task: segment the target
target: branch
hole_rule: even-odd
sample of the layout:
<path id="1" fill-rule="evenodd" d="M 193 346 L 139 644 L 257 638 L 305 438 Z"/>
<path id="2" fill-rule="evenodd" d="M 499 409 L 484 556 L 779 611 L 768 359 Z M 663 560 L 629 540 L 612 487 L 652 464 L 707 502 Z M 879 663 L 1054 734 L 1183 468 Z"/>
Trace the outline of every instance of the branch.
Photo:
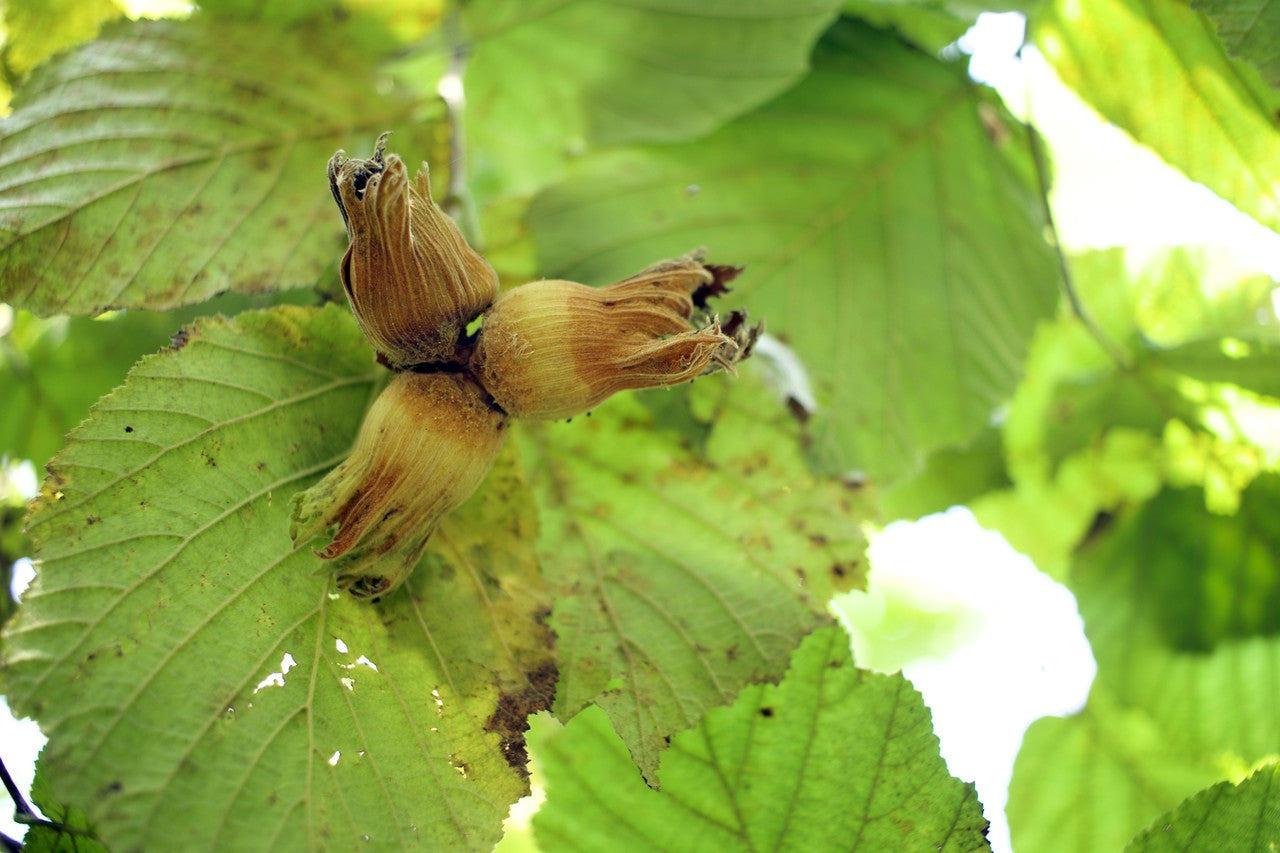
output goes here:
<path id="1" fill-rule="evenodd" d="M 459 12 L 456 8 L 449 11 L 444 22 L 444 32 L 450 51 L 449 65 L 438 86 L 438 92 L 445 104 L 448 129 L 449 168 L 447 186 L 443 206 L 446 211 L 458 224 L 464 236 L 476 251 L 482 251 L 482 237 L 474 201 L 467 188 L 466 143 L 464 123 L 465 95 L 463 82 L 469 48 L 461 36 Z"/>
<path id="2" fill-rule="evenodd" d="M 1060 281 L 1072 312 L 1106 354 L 1121 370 L 1128 371 L 1132 369 L 1132 365 L 1121 348 L 1114 343 L 1088 312 L 1075 286 L 1068 262 L 1063 249 L 1049 199 L 1050 184 L 1043 143 L 1038 131 L 1034 126 L 1029 83 L 1024 64 L 1023 68 L 1024 116 L 1023 126 L 1027 134 L 1028 144 L 1036 175 L 1038 194 L 1043 215 L 1052 239 L 1052 244 L 1060 275 Z M 1023 62 L 1023 50 L 1027 44 L 1025 32 L 1023 42 L 1017 53 L 1019 63 Z"/>
<path id="3" fill-rule="evenodd" d="M 1038 192 L 1045 221 L 1051 235 L 1054 253 L 1059 269 L 1061 283 L 1073 313 L 1099 345 L 1121 370 L 1129 371 L 1132 367 L 1124 353 L 1106 334 L 1087 311 L 1075 287 L 1069 265 L 1063 250 L 1049 200 L 1049 183 L 1040 134 L 1028 120 L 1025 126 L 1037 178 Z"/>

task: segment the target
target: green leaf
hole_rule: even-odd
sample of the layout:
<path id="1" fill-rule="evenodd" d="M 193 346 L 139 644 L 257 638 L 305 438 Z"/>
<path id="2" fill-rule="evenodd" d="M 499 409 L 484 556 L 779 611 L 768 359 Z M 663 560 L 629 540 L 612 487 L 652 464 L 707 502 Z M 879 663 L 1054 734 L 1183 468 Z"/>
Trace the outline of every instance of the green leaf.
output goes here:
<path id="1" fill-rule="evenodd" d="M 1229 383 L 1269 397 L 1280 398 L 1280 343 L 1266 340 L 1245 340 L 1230 338 L 1218 340 L 1201 340 L 1159 353 L 1158 358 L 1162 364 L 1179 373 L 1204 382 Z"/>
<path id="2" fill-rule="evenodd" d="M 632 3 L 607 0 L 475 0 L 464 7 L 464 38 L 473 47 L 465 78 L 473 192 L 483 197 L 530 193 L 557 175 L 567 156 L 588 144 L 676 140 L 704 134 L 782 91 L 805 74 L 812 45 L 836 15 L 841 0 L 760 0 L 747 4 L 731 0 L 641 0 Z"/>
<path id="3" fill-rule="evenodd" d="M 289 498 L 344 456 L 381 375 L 347 310 L 331 307 L 318 311 L 290 308 L 198 321 L 183 348 L 144 358 L 121 388 L 99 403 L 54 461 L 29 523 L 41 569 L 4 637 L 5 692 L 16 713 L 36 717 L 50 740 L 41 764 L 57 801 L 83 809 L 101 840 L 114 850 L 162 847 L 179 837 L 192 848 L 303 849 L 360 845 L 489 849 L 511 804 L 524 790 L 521 711 L 547 705 L 551 694 L 550 636 L 536 618 L 549 607 L 536 570 L 532 506 L 510 457 L 496 466 L 484 490 L 444 524 L 406 590 L 372 606 L 332 593 L 331 568 L 288 539 Z"/>
<path id="4" fill-rule="evenodd" d="M 730 707 L 711 710 L 694 730 L 675 735 L 661 765 L 662 790 L 646 788 L 604 715 L 592 708 L 534 747 L 547 776 L 547 801 L 534 819 L 536 837 L 543 848 L 562 850 L 815 850 L 845 848 L 859 850 L 988 850 L 986 828 L 974 788 L 950 776 L 940 755 L 926 706 L 904 677 L 871 674 L 854 668 L 846 634 L 831 626 L 804 640 L 781 684 L 749 686 Z"/>
<path id="5" fill-rule="evenodd" d="M 2 54 L 5 67 L 18 77 L 24 76 L 42 62 L 57 53 L 92 38 L 104 23 L 122 15 L 122 10 L 115 0 L 6 0 L 3 11 L 6 34 Z"/>
<path id="6" fill-rule="evenodd" d="M 415 127 L 415 104 L 393 93 L 376 95 L 372 62 L 315 33 L 306 38 L 247 24 L 205 17 L 186 22 L 152 21 L 111 26 L 99 39 L 39 69 L 16 95 L 14 112 L 0 127 L 0 298 L 39 313 L 94 313 L 106 307 L 163 308 L 200 301 L 226 289 L 257 292 L 310 285 L 340 258 L 342 229 L 323 177 L 323 165 L 337 147 L 366 150 L 381 130 Z"/>
<path id="7" fill-rule="evenodd" d="M 199 0 L 199 6 L 212 14 L 252 21 L 260 21 L 286 25 L 295 24 L 323 16 L 334 17 L 343 14 L 341 0 L 254 0 Z"/>
<path id="8" fill-rule="evenodd" d="M 1173 851 L 1211 853 L 1233 853 L 1237 851 L 1273 850 L 1280 846 L 1280 766 L 1272 765 L 1257 772 L 1239 784 L 1223 782 L 1195 795 L 1161 818 L 1129 844 L 1127 851 Z"/>
<path id="9" fill-rule="evenodd" d="M 39 470 L 62 445 L 67 432 L 86 418 L 93 403 L 122 382 L 129 368 L 142 356 L 168 345 L 182 326 L 203 314 L 230 313 L 292 299 L 301 303 L 315 300 L 314 294 L 297 290 L 288 294 L 252 297 L 231 294 L 191 308 L 167 313 L 115 312 L 95 318 L 79 317 L 55 317 L 43 321 L 24 311 L 15 312 L 9 332 L 0 335 L 0 396 L 6 403 L 0 410 L 0 457 L 31 460 Z"/>
<path id="10" fill-rule="evenodd" d="M 885 520 L 916 518 L 942 511 L 952 506 L 966 503 L 982 494 L 1007 488 L 1012 485 L 1005 467 L 1001 434 L 997 428 L 984 429 L 970 444 L 957 448 L 945 448 L 930 455 L 921 471 L 909 479 L 897 482 L 881 494 L 880 504 Z"/>
<path id="11" fill-rule="evenodd" d="M 1280 539 L 1273 521 L 1280 509 L 1280 476 L 1259 477 L 1243 494 L 1239 512 L 1233 516 L 1214 515 L 1205 509 L 1203 492 L 1194 489 L 1168 490 L 1091 544 L 1073 569 L 1071 579 L 1099 669 L 1086 711 L 1070 720 L 1041 720 L 1028 732 L 1015 769 L 1008 811 L 1015 847 L 1020 850 L 1120 849 L 1137 831 L 1194 791 L 1275 752 L 1280 730 L 1269 685 L 1280 681 Z"/>
<path id="12" fill-rule="evenodd" d="M 969 0 L 846 0 L 843 8 L 845 13 L 859 17 L 877 26 L 896 29 L 905 39 L 931 52 L 936 52 L 960 38 L 976 21 L 979 14 L 986 12 L 1020 11 L 1028 14 L 1040 5 L 1043 0 L 984 0 L 976 3 Z"/>
<path id="13" fill-rule="evenodd" d="M 23 849 L 29 853 L 107 853 L 106 849 L 94 836 L 85 813 L 79 809 L 66 807 L 54 800 L 48 788 L 47 780 L 38 760 L 35 777 L 32 783 L 30 799 L 56 827 L 41 825 L 30 826 L 23 839 Z"/>
<path id="14" fill-rule="evenodd" d="M 632 397 L 616 398 L 586 419 L 522 429 L 532 482 L 536 483 L 542 526 L 540 549 L 556 602 L 553 620 L 561 666 L 555 713 L 565 720 L 593 700 L 607 712 L 639 766 L 651 776 L 667 736 L 695 725 L 708 709 L 729 702 L 749 682 L 780 677 L 799 638 L 828 620 L 825 604 L 834 592 L 860 582 L 865 574 L 856 495 L 845 487 L 807 475 L 793 422 L 780 404 L 749 385 L 751 372 L 744 368 L 743 380 L 717 404 L 719 416 L 702 455 L 673 447 L 673 436 L 655 432 L 650 412 Z"/>
<path id="15" fill-rule="evenodd" d="M 1252 63 L 1271 86 L 1280 88 L 1280 9 L 1270 0 L 1192 0 L 1192 6 L 1212 20 L 1220 38 L 1232 56 Z"/>
<path id="16" fill-rule="evenodd" d="M 1136 831 L 1165 809 L 1222 776 L 1210 766 L 1171 751 L 1170 734 L 1159 729 L 1143 712 L 1120 708 L 1105 700 L 1105 690 L 1095 687 L 1085 710 L 1072 718 L 1047 717 L 1036 722 L 1026 732 L 1016 763 L 1006 811 L 1014 847 L 1020 853 L 1085 853 L 1121 849 Z"/>
<path id="17" fill-rule="evenodd" d="M 1182 3 L 1159 0 L 1059 0 L 1038 18 L 1033 39 L 1062 79 L 1105 117 L 1157 152 L 1163 159 L 1270 228 L 1280 230 L 1280 136 L 1274 121 L 1280 93 L 1263 85 L 1254 70 L 1225 56 L 1211 23 Z"/>
<path id="18" fill-rule="evenodd" d="M 749 265 L 729 303 L 747 306 L 801 355 L 815 385 L 814 455 L 824 469 L 842 471 L 858 467 L 889 479 L 910 471 L 931 450 L 971 440 L 1014 387 L 1035 322 L 1051 313 L 1056 276 L 1023 180 L 987 135 L 981 116 L 998 117 L 960 69 L 907 47 L 891 35 L 846 23 L 837 28 L 816 52 L 814 72 L 787 95 L 695 144 L 635 150 L 591 158 L 564 183 L 540 196 L 529 212 L 545 275 L 595 283 L 615 280 L 656 259 L 690 250 L 692 240 L 708 246 L 713 260 Z"/>

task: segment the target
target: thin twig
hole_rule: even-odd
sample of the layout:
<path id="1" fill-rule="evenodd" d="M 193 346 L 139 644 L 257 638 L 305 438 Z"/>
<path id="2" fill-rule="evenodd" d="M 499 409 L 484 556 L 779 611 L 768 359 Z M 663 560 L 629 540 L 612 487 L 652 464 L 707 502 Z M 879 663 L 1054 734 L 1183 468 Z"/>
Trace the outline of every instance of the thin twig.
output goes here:
<path id="1" fill-rule="evenodd" d="M 16 813 L 20 816 L 35 816 L 25 797 L 14 781 L 2 759 L 0 759 L 0 779 L 14 804 Z"/>
<path id="2" fill-rule="evenodd" d="M 475 250 L 482 251 L 482 238 L 474 200 L 467 189 L 466 142 L 464 122 L 465 102 L 464 79 L 469 49 L 462 36 L 459 12 L 455 7 L 447 13 L 443 26 L 450 52 L 450 61 L 438 91 L 445 104 L 448 127 L 449 167 L 444 209 L 458 224 L 464 236 Z"/>
<path id="3" fill-rule="evenodd" d="M 1050 183 L 1042 139 L 1032 120 L 1033 112 L 1031 106 L 1030 87 L 1024 64 L 1023 71 L 1023 85 L 1025 102 L 1023 123 L 1036 176 L 1039 199 L 1059 270 L 1059 278 L 1072 312 L 1107 355 L 1122 370 L 1131 370 L 1132 366 L 1122 349 L 1116 345 L 1091 316 L 1076 289 L 1068 261 L 1064 252 L 1049 198 Z M 1027 41 L 1024 34 L 1024 41 L 1017 54 L 1020 62 Z"/>
<path id="4" fill-rule="evenodd" d="M 39 816 L 32 808 L 18 787 L 1 759 L 0 760 L 0 780 L 14 804 L 15 810 L 14 819 L 17 823 L 32 827 L 44 827 L 60 833 L 66 832 L 69 836 L 82 835 L 86 833 L 74 830 L 57 821 L 52 821 Z M 3 843 L 7 846 L 10 840 L 6 836 Z M 16 849 L 21 849 L 20 843 Z"/>

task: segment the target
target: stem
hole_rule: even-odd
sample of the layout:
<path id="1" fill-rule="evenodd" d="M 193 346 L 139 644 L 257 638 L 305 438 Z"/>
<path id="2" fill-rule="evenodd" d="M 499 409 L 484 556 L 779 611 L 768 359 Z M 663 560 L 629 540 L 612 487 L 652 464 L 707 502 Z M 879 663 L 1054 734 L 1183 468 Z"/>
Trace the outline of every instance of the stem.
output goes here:
<path id="1" fill-rule="evenodd" d="M 481 251 L 483 244 L 479 221 L 474 201 L 467 188 L 466 143 L 464 122 L 465 96 L 463 81 L 469 50 L 461 34 L 459 11 L 454 7 L 446 16 L 443 27 L 450 51 L 450 59 L 447 71 L 440 81 L 438 91 L 445 104 L 448 127 L 449 166 L 444 209 L 458 224 L 465 238 L 476 251 Z"/>
<path id="2" fill-rule="evenodd" d="M 17 817 L 20 823 L 22 817 L 36 817 L 24 796 L 12 778 L 2 759 L 0 759 L 0 779 L 14 804 Z"/>
<path id="3" fill-rule="evenodd" d="M 16 822 L 31 827 L 45 827 L 60 833 L 66 833 L 73 838 L 77 835 L 84 835 L 85 833 L 73 830 L 59 822 L 51 821 L 41 817 L 34 812 L 23 794 L 14 781 L 3 761 L 0 759 L 0 780 L 14 804 L 15 810 L 14 818 Z M 18 845 L 12 849 L 21 849 L 22 845 L 5 836 L 0 835 L 3 840 L 3 845 L 8 847 L 11 842 Z"/>
<path id="4" fill-rule="evenodd" d="M 1075 287 L 1069 264 L 1064 252 L 1049 198 L 1050 183 L 1042 139 L 1032 120 L 1033 114 L 1031 105 L 1030 86 L 1024 67 L 1023 84 L 1025 102 L 1024 109 L 1024 128 L 1027 134 L 1028 144 L 1036 175 L 1039 200 L 1059 270 L 1059 278 L 1072 312 L 1106 354 L 1121 370 L 1128 371 L 1133 368 L 1124 353 L 1092 318 Z M 1017 54 L 1020 62 L 1026 43 L 1026 34 Z"/>
<path id="5" fill-rule="evenodd" d="M 1049 184 L 1043 149 L 1038 131 L 1028 122 L 1025 126 L 1037 178 L 1038 192 L 1045 221 L 1051 235 L 1054 253 L 1060 271 L 1060 281 L 1073 313 L 1098 344 L 1117 365 L 1120 369 L 1128 371 L 1132 367 L 1122 351 L 1105 333 L 1088 312 L 1074 285 L 1068 261 L 1063 251 L 1048 196 Z"/>

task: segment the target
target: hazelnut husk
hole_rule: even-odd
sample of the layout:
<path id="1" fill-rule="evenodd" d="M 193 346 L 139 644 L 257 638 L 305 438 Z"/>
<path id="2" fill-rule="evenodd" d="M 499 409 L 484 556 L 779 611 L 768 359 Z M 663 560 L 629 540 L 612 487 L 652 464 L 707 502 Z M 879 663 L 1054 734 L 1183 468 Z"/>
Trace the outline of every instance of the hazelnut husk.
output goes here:
<path id="1" fill-rule="evenodd" d="M 329 183 L 346 225 L 350 243 L 341 261 L 339 275 L 353 311 L 366 336 L 390 368 L 464 361 L 465 328 L 491 304 L 498 292 L 498 278 L 492 266 L 471 248 L 452 219 L 432 200 L 428 169 L 425 162 L 411 182 L 405 163 L 396 154 L 386 154 L 384 133 L 370 159 L 348 158 L 339 150 L 328 164 Z"/>
<path id="2" fill-rule="evenodd" d="M 727 291 L 727 282 L 738 274 L 739 268 L 705 264 L 698 253 L 660 263 L 610 286 L 595 288 L 564 280 L 541 280 L 511 289 L 500 296 L 486 316 L 469 365 L 472 372 L 502 409 L 514 416 L 535 419 L 564 419 L 588 411 L 621 390 L 677 385 L 732 365 L 748 355 L 761 327 L 747 324 L 744 312 L 734 312 L 724 321 L 709 315 L 694 325 L 695 313 L 705 310 L 707 298 Z"/>
<path id="3" fill-rule="evenodd" d="M 337 526 L 331 541 L 315 553 L 323 559 L 340 559 L 336 567 L 339 586 L 362 598 L 377 597 L 397 587 L 410 575 L 441 519 L 469 498 L 483 480 L 501 446 L 508 419 L 491 405 L 487 394 L 467 376 L 456 373 L 401 373 L 396 374 L 369 409 L 349 457 L 313 487 L 293 496 L 291 536 L 295 542 L 305 542 Z"/>

